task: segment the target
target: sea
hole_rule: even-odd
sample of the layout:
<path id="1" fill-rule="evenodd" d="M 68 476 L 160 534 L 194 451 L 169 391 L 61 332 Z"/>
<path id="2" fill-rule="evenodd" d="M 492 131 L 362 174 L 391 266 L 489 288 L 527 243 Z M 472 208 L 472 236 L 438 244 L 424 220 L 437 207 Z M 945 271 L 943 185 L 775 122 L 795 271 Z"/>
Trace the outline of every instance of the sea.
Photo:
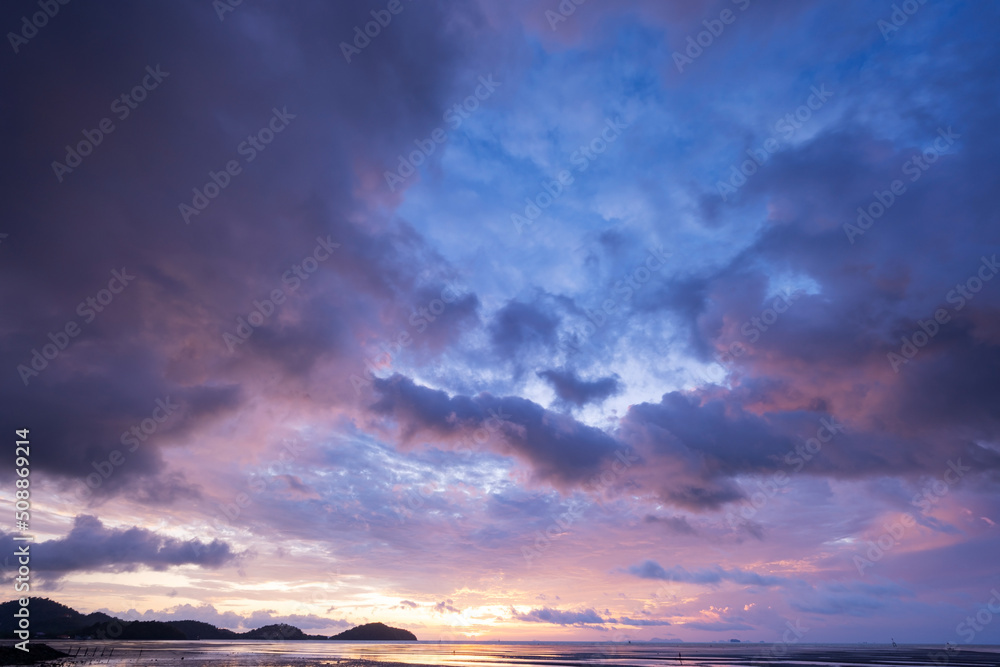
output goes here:
<path id="1" fill-rule="evenodd" d="M 1000 667 L 1000 646 L 838 644 L 662 643 L 504 642 L 489 643 L 421 642 L 270 641 L 86 641 L 51 640 L 44 643 L 74 656 L 52 664 L 85 665 L 180 667 L 328 667 L 381 667 L 422 665 L 446 667 L 490 667 L 494 666 L 569 667 L 592 665 L 611 665 L 623 667 L 723 667 L 742 665 L 906 667 Z"/>

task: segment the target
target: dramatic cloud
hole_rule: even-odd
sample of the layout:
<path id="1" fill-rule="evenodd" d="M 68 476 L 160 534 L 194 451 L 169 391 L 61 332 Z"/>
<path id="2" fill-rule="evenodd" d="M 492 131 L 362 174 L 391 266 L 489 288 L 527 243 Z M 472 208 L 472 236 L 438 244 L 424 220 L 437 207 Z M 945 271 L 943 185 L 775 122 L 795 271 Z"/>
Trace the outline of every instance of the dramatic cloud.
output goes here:
<path id="1" fill-rule="evenodd" d="M 0 7 L 9 47 L 3 69 L 0 259 L 0 433 L 28 430 L 21 463 L 0 467 L 0 494 L 10 511 L 29 474 L 32 570 L 75 609 L 143 609 L 142 618 L 185 614 L 234 627 L 280 621 L 315 629 L 382 620 L 433 639 L 652 639 L 662 624 L 683 641 L 776 639 L 800 618 L 811 641 L 962 641 L 955 626 L 990 598 L 1000 522 L 1000 294 L 997 189 L 1000 5 L 921 2 L 898 26 L 891 6 L 857 0 L 771 3 L 729 0 L 588 2 L 404 0 L 399 12 L 351 3 L 110 2 L 64 4 L 40 27 L 18 2 Z M 1000 623 L 976 632 L 975 642 L 1000 642 Z"/>
<path id="2" fill-rule="evenodd" d="M 735 568 L 728 570 L 718 566 L 711 568 L 703 568 L 689 572 L 679 565 L 667 570 L 654 561 L 647 560 L 639 564 L 628 568 L 629 573 L 644 579 L 654 579 L 706 585 L 714 585 L 727 581 L 743 585 L 768 587 L 792 585 L 793 581 L 783 577 L 763 575 Z"/>
<path id="3" fill-rule="evenodd" d="M 611 617 L 603 617 L 593 609 L 587 609 L 580 611 L 567 611 L 545 607 L 532 609 L 526 612 L 511 611 L 512 616 L 518 620 L 535 623 L 544 623 L 567 626 L 610 625 L 620 625 L 636 627 L 650 627 L 671 625 L 670 621 L 654 619 L 638 619 L 626 617 L 617 618 Z"/>
<path id="4" fill-rule="evenodd" d="M 497 312 L 489 328 L 493 344 L 503 356 L 511 356 L 520 352 L 521 348 L 534 344 L 550 345 L 554 342 L 558 322 L 557 318 L 541 309 L 538 305 L 516 302 L 512 301 Z"/>
<path id="5" fill-rule="evenodd" d="M 549 382 L 561 400 L 579 407 L 591 402 L 598 402 L 608 397 L 621 392 L 623 388 L 617 376 L 607 377 L 589 381 L 580 379 L 571 371 L 549 369 L 536 374 Z"/>
<path id="6" fill-rule="evenodd" d="M 432 609 L 438 613 L 452 612 L 450 613 L 461 613 L 461 610 L 453 606 L 453 602 L 450 598 L 449 600 L 441 601 L 433 605 Z"/>
<path id="7" fill-rule="evenodd" d="M 603 618 L 593 609 L 588 609 L 581 611 L 564 611 L 547 607 L 541 607 L 524 613 L 512 611 L 512 615 L 519 620 L 531 622 L 546 623 L 565 625 L 604 624 L 610 621 Z"/>
<path id="8" fill-rule="evenodd" d="M 619 446 L 614 439 L 599 429 L 582 424 L 570 417 L 551 412 L 532 402 L 518 397 L 497 397 L 484 393 L 474 397 L 460 396 L 449 397 L 444 391 L 429 389 L 397 374 L 389 378 L 376 380 L 375 387 L 381 398 L 370 408 L 374 413 L 391 418 L 396 422 L 402 440 L 407 443 L 426 436 L 451 439 L 457 449 L 461 438 L 475 444 L 477 432 L 482 432 L 487 446 L 493 451 L 504 454 L 512 453 L 528 462 L 537 477 L 557 484 L 580 483 L 599 472 L 603 463 L 610 462 Z"/>
<path id="9" fill-rule="evenodd" d="M 217 539 L 207 543 L 197 540 L 180 540 L 161 536 L 149 530 L 136 527 L 123 530 L 106 528 L 95 516 L 80 515 L 75 518 L 71 531 L 62 539 L 43 541 L 31 546 L 31 568 L 47 577 L 58 578 L 77 571 L 108 571 L 129 572 L 144 567 L 161 571 L 169 567 L 190 564 L 210 568 L 218 568 L 233 562 L 241 555 L 232 550 L 229 544 Z M 12 553 L 16 544 L 13 533 L 1 537 Z"/>
<path id="10" fill-rule="evenodd" d="M 644 519 L 645 523 L 656 525 L 661 525 L 674 532 L 681 534 L 693 535 L 698 532 L 693 528 L 685 517 L 661 517 L 654 515 L 647 515 Z"/>

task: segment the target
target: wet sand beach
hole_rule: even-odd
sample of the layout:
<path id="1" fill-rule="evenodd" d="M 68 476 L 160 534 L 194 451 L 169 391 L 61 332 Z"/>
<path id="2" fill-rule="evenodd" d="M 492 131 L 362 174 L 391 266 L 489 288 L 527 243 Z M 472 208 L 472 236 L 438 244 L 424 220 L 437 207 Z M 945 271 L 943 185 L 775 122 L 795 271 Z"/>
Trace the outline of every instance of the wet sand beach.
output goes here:
<path id="1" fill-rule="evenodd" d="M 861 645 L 704 644 L 680 644 L 492 643 L 475 644 L 324 642 L 305 641 L 291 642 L 213 641 L 193 642 L 87 642 L 53 641 L 46 643 L 73 656 L 46 664 L 67 666 L 91 666 L 128 667 L 154 665 L 158 667 L 406 667 L 483 667 L 489 665 L 510 665 L 548 667 L 583 667 L 589 665 L 613 665 L 623 667 L 664 667 L 683 665 L 690 667 L 724 667 L 732 665 L 756 665 L 864 667 L 961 667 L 1000 666 L 1000 646 L 946 647 L 941 645 L 905 646 Z"/>

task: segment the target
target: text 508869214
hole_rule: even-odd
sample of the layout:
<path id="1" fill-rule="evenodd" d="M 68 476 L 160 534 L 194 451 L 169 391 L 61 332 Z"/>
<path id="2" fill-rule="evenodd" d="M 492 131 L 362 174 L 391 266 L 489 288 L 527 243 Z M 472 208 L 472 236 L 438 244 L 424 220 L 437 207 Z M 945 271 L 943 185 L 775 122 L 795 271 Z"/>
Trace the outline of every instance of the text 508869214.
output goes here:
<path id="1" fill-rule="evenodd" d="M 30 450 L 28 436 L 28 428 L 15 431 L 17 438 L 15 442 L 15 472 L 18 478 L 15 482 L 15 520 L 17 529 L 20 534 L 13 537 L 16 542 L 30 542 L 33 538 L 27 534 L 30 520 L 29 461 Z M 22 544 L 13 551 L 18 563 L 17 577 L 14 579 L 16 592 L 23 594 L 30 592 L 30 544 Z M 25 596 L 19 598 L 19 606 L 13 617 L 16 619 L 15 633 L 21 641 L 15 644 L 18 649 L 28 652 L 28 641 L 30 637 L 29 598 Z"/>

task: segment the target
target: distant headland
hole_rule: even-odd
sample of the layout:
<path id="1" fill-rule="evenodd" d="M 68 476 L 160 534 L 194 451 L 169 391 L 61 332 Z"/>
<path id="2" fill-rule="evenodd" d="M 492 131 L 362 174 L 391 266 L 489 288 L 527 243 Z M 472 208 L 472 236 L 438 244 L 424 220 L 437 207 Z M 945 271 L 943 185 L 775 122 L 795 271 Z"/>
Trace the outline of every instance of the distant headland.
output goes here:
<path id="1" fill-rule="evenodd" d="M 274 624 L 239 633 L 203 622 L 191 620 L 167 621 L 130 621 L 116 618 L 100 612 L 85 615 L 63 604 L 44 598 L 32 597 L 30 605 L 32 639 L 40 640 L 61 638 L 78 639 L 167 640 L 199 640 L 222 639 L 247 640 L 335 640 L 358 641 L 417 641 L 416 636 L 408 630 L 391 627 L 379 622 L 360 625 L 333 636 L 309 635 L 297 627 L 285 624 Z M 0 603 L 0 638 L 8 639 L 15 638 L 13 613 L 20 607 L 17 600 Z"/>

